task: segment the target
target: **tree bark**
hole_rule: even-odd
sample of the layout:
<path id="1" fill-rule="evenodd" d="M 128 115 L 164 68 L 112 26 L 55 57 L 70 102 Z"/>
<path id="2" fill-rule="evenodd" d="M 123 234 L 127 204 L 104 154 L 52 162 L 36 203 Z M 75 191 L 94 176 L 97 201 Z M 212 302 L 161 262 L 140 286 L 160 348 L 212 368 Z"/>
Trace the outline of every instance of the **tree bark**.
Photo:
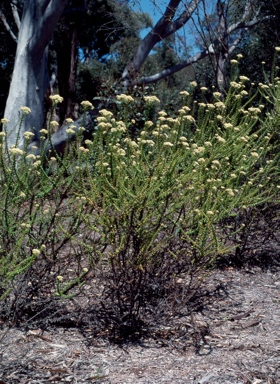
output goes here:
<path id="1" fill-rule="evenodd" d="M 215 72 L 216 82 L 219 92 L 224 93 L 225 89 L 225 84 L 226 80 L 225 75 L 225 65 L 227 61 L 228 57 L 229 48 L 228 44 L 227 25 L 227 17 L 226 19 L 227 10 L 224 3 L 219 0 L 217 3 L 218 23 L 218 27 L 217 31 L 219 44 L 218 42 L 217 46 L 217 50 L 215 52 L 216 65 Z"/>
<path id="2" fill-rule="evenodd" d="M 24 131 L 33 131 L 35 141 L 39 140 L 39 130 L 43 128 L 44 118 L 44 96 L 48 87 L 47 58 L 47 47 L 59 19 L 68 1 L 69 0 L 26 0 L 24 6 L 18 38 L 17 49 L 14 68 L 4 116 L 10 121 L 7 127 L 7 131 L 8 135 L 7 140 L 8 148 L 14 145 L 18 146 L 22 148 L 24 144 Z M 30 107 L 31 113 L 24 118 L 21 124 L 19 124 L 19 111 L 22 106 Z"/>
<path id="3" fill-rule="evenodd" d="M 77 27 L 74 23 L 69 26 L 65 25 L 65 30 L 63 29 L 61 33 L 62 44 L 58 47 L 57 52 L 58 78 L 58 86 L 60 95 L 63 97 L 63 101 L 61 105 L 59 110 L 60 120 L 61 125 L 66 118 L 75 118 L 74 110 L 76 98 L 76 83 L 77 61 L 78 44 Z"/>

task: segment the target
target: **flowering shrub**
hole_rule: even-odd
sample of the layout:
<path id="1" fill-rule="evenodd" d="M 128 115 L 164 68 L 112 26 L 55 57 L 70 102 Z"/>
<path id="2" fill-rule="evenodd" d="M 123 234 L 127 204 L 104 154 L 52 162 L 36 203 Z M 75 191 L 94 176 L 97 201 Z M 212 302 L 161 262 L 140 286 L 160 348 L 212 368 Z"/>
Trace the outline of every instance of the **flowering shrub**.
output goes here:
<path id="1" fill-rule="evenodd" d="M 1 283 L 3 296 L 7 295 L 15 280 L 29 285 L 26 289 L 33 294 L 32 287 L 40 291 L 35 282 L 40 274 L 49 276 L 45 283 L 53 288 L 53 295 L 65 298 L 73 295 L 86 279 L 89 271 L 93 271 L 102 286 L 99 299 L 110 321 L 129 332 L 144 320 L 144 310 L 154 311 L 166 297 L 167 302 L 174 295 L 185 304 L 186 290 L 211 267 L 218 256 L 228 254 L 237 245 L 228 242 L 221 229 L 225 219 L 238 217 L 247 210 L 265 203 L 278 202 L 280 185 L 278 168 L 279 154 L 275 121 L 278 117 L 279 101 L 279 81 L 259 89 L 264 98 L 264 105 L 253 105 L 254 95 L 249 86 L 249 79 L 241 76 L 233 82 L 225 99 L 219 92 L 213 92 L 213 103 L 192 103 L 189 91 L 181 91 L 182 105 L 175 116 L 169 116 L 167 111 L 160 110 L 151 121 L 148 114 L 143 113 L 143 127 L 138 135 L 132 134 L 134 99 L 131 95 L 119 95 L 117 99 L 121 106 L 117 114 L 105 109 L 100 110 L 93 138 L 82 141 L 83 127 L 76 131 L 72 121 L 67 121 L 69 134 L 77 134 L 76 143 L 68 148 L 67 156 L 61 157 L 54 153 L 51 158 L 44 151 L 44 142 L 54 124 L 51 119 L 48 128 L 40 130 L 42 151 L 39 157 L 27 149 L 33 133 L 25 133 L 25 149 L 14 147 L 2 153 L 0 173 L 2 187 L 2 221 L 0 233 L 1 247 Z M 146 110 L 160 101 L 154 96 L 144 96 Z M 266 110 L 267 97 L 275 103 L 273 111 Z M 177 279 L 186 281 L 188 288 L 178 289 Z M 241 220 L 234 228 L 234 233 L 241 231 L 244 226 Z M 81 104 L 84 111 L 92 108 L 92 104 L 86 101 Z M 61 100 L 56 94 L 53 98 L 54 108 Z M 5 141 L 4 131 L 0 137 L 1 143 Z M 70 273 L 66 267 L 72 265 Z M 4 128 L 7 121 L 3 119 Z"/>

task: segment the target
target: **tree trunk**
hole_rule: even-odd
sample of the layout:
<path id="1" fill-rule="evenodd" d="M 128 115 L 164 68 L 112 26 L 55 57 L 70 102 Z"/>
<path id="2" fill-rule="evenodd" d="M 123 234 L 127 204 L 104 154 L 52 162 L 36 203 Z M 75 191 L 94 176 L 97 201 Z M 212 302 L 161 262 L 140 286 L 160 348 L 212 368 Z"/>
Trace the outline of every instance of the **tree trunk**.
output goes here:
<path id="1" fill-rule="evenodd" d="M 76 83 L 77 61 L 78 43 L 77 26 L 73 24 L 68 27 L 67 26 L 62 30 L 61 35 L 61 43 L 58 47 L 57 53 L 58 75 L 58 86 L 60 95 L 63 97 L 63 101 L 61 105 L 59 110 L 60 120 L 61 125 L 66 118 L 75 118 L 74 110 L 76 98 Z"/>
<path id="2" fill-rule="evenodd" d="M 44 118 L 44 96 L 48 87 L 47 58 L 47 47 L 61 14 L 66 6 L 68 0 L 26 0 L 24 6 L 18 40 L 15 64 L 4 116 L 10 121 L 8 125 L 8 136 L 7 140 L 8 148 L 14 145 L 21 147 L 24 145 L 24 131 L 33 131 L 35 141 L 39 139 L 39 130 L 43 128 Z M 31 113 L 24 118 L 21 124 L 19 122 L 19 110 L 23 105 L 31 109 Z"/>
<path id="3" fill-rule="evenodd" d="M 224 93 L 225 91 L 225 65 L 227 61 L 229 49 L 227 31 L 227 9 L 224 3 L 218 0 L 217 5 L 217 10 L 219 22 L 218 25 L 218 31 L 217 29 L 219 44 L 217 45 L 216 60 L 216 68 L 215 70 L 216 82 L 219 92 Z"/>
<path id="4" fill-rule="evenodd" d="M 215 74 L 217 89 L 220 93 L 224 94 L 226 88 L 225 69 L 225 65 L 227 61 L 227 56 L 224 52 L 220 52 L 217 56 L 218 56 L 216 60 L 216 65 Z"/>

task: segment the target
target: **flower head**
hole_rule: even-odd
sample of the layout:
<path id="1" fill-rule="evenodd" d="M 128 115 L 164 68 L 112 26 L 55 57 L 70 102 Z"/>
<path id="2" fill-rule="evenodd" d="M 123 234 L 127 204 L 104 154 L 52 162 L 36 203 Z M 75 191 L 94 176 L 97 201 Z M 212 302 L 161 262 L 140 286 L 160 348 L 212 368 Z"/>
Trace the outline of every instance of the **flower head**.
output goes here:
<path id="1" fill-rule="evenodd" d="M 69 135 L 75 134 L 75 131 L 71 128 L 70 127 L 66 129 L 65 132 Z"/>
<path id="2" fill-rule="evenodd" d="M 122 95 L 117 95 L 116 99 L 117 97 L 117 101 L 118 100 L 123 103 L 126 104 L 132 103 L 134 100 L 132 96 L 124 94 L 120 94 Z"/>
<path id="3" fill-rule="evenodd" d="M 256 114 L 261 113 L 261 109 L 260 109 L 256 107 L 251 107 L 247 109 L 249 110 L 248 111 L 253 114 Z"/>
<path id="4" fill-rule="evenodd" d="M 251 152 L 251 156 L 255 158 L 259 158 L 259 156 L 257 152 Z"/>
<path id="5" fill-rule="evenodd" d="M 38 249 L 33 249 L 32 251 L 32 255 L 37 256 L 42 252 Z"/>
<path id="6" fill-rule="evenodd" d="M 27 131 L 25 132 L 24 133 L 24 138 L 27 140 L 31 139 L 34 135 L 34 133 Z"/>
<path id="7" fill-rule="evenodd" d="M 84 146 L 80 146 L 79 148 L 79 152 L 80 151 L 84 153 L 88 153 L 89 151 L 89 149 L 87 148 L 82 147 Z"/>
<path id="8" fill-rule="evenodd" d="M 100 115 L 106 117 L 104 118 L 109 118 L 113 116 L 113 113 L 105 109 L 103 109 L 99 111 L 99 113 Z"/>
<path id="9" fill-rule="evenodd" d="M 218 160 L 214 160 L 213 159 L 212 164 L 219 166 L 221 165 L 219 161 Z"/>
<path id="10" fill-rule="evenodd" d="M 82 100 L 81 105 L 84 110 L 90 110 L 94 109 L 94 108 L 91 102 L 87 101 L 83 101 Z"/>
<path id="11" fill-rule="evenodd" d="M 217 142 L 224 143 L 227 141 L 225 139 L 218 135 L 216 135 L 216 139 L 219 141 Z"/>
<path id="12" fill-rule="evenodd" d="M 238 89 L 242 88 L 242 85 L 241 84 L 234 81 L 230 82 L 231 87 Z"/>
<path id="13" fill-rule="evenodd" d="M 91 140 L 87 139 L 86 141 L 85 139 L 85 144 L 88 145 L 94 144 L 93 143 Z"/>
<path id="14" fill-rule="evenodd" d="M 50 126 L 54 128 L 57 128 L 59 125 L 60 124 L 56 121 L 54 120 L 50 122 Z"/>
<path id="15" fill-rule="evenodd" d="M 126 154 L 126 153 L 124 149 L 120 148 L 121 149 L 118 149 L 117 153 L 121 156 L 125 156 Z"/>
<path id="16" fill-rule="evenodd" d="M 186 91 L 182 91 L 181 90 L 180 95 L 185 96 L 189 96 L 189 92 Z"/>
<path id="17" fill-rule="evenodd" d="M 18 148 L 14 147 L 12 148 L 9 149 L 9 150 L 12 154 L 12 155 L 16 156 L 17 155 L 21 156 L 19 155 L 23 155 L 24 151 Z"/>
<path id="18" fill-rule="evenodd" d="M 190 115 L 185 115 L 183 118 L 184 122 L 185 121 L 195 122 L 195 119 Z"/>
<path id="19" fill-rule="evenodd" d="M 231 188 L 227 188 L 226 191 L 227 192 L 229 196 L 234 196 L 234 192 Z"/>
<path id="20" fill-rule="evenodd" d="M 41 160 L 37 160 L 37 161 L 33 163 L 33 166 L 36 168 L 41 165 Z"/>
<path id="21" fill-rule="evenodd" d="M 26 159 L 30 159 L 35 160 L 36 158 L 37 157 L 33 154 L 28 154 L 26 157 Z"/>
<path id="22" fill-rule="evenodd" d="M 247 77 L 245 76 L 240 76 L 240 78 L 239 76 L 240 80 L 246 82 L 244 81 L 248 81 L 251 80 Z"/>
<path id="23" fill-rule="evenodd" d="M 54 95 L 52 95 L 49 97 L 52 102 L 53 106 L 55 106 L 60 103 L 62 103 L 63 99 L 64 98 L 57 94 Z"/>
<path id="24" fill-rule="evenodd" d="M 23 115 L 27 115 L 31 113 L 31 109 L 25 106 L 21 106 L 23 107 L 20 107 L 20 111 L 21 111 Z"/>
<path id="25" fill-rule="evenodd" d="M 144 96 L 144 99 L 147 104 L 155 104 L 160 103 L 160 100 L 155 96 Z"/>
<path id="26" fill-rule="evenodd" d="M 163 146 L 168 147 L 173 147 L 173 144 L 170 142 L 165 142 L 164 141 Z"/>
<path id="27" fill-rule="evenodd" d="M 145 124 L 145 128 L 149 129 L 150 128 L 152 127 L 154 123 L 151 121 L 146 121 Z"/>
<path id="28" fill-rule="evenodd" d="M 221 97 L 223 95 L 219 92 L 213 92 L 213 96 L 217 98 Z"/>
<path id="29" fill-rule="evenodd" d="M 233 128 L 233 125 L 230 123 L 224 123 L 224 127 L 227 128 Z"/>
<path id="30" fill-rule="evenodd" d="M 214 105 L 217 107 L 215 108 L 221 109 L 225 109 L 226 108 L 224 103 L 220 101 L 221 102 L 216 102 Z"/>
<path id="31" fill-rule="evenodd" d="M 48 130 L 44 129 L 42 129 L 39 131 L 41 134 L 42 135 L 47 135 L 48 134 Z"/>

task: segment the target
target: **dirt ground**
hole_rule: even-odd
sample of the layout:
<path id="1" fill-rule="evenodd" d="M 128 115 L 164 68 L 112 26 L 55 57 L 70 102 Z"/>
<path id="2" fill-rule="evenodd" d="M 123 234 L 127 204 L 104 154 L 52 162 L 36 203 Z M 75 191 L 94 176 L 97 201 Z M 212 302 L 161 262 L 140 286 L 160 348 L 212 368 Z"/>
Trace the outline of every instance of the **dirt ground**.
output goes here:
<path id="1" fill-rule="evenodd" d="M 160 337 L 144 337 L 138 342 L 124 343 L 120 345 L 111 343 L 101 334 L 97 337 L 92 335 L 90 328 L 82 330 L 75 328 L 51 327 L 44 332 L 40 329 L 30 329 L 16 328 L 2 324 L 0 348 L 1 357 L 0 368 L 0 384 L 25 383 L 79 383 L 121 384 L 138 383 L 234 384 L 273 384 L 280 383 L 280 270 L 279 265 L 272 265 L 265 268 L 258 266 L 240 269 L 228 268 L 213 271 L 205 284 L 205 289 L 208 293 L 209 300 L 204 300 L 197 311 L 180 319 L 168 327 L 159 327 L 157 333 Z"/>

